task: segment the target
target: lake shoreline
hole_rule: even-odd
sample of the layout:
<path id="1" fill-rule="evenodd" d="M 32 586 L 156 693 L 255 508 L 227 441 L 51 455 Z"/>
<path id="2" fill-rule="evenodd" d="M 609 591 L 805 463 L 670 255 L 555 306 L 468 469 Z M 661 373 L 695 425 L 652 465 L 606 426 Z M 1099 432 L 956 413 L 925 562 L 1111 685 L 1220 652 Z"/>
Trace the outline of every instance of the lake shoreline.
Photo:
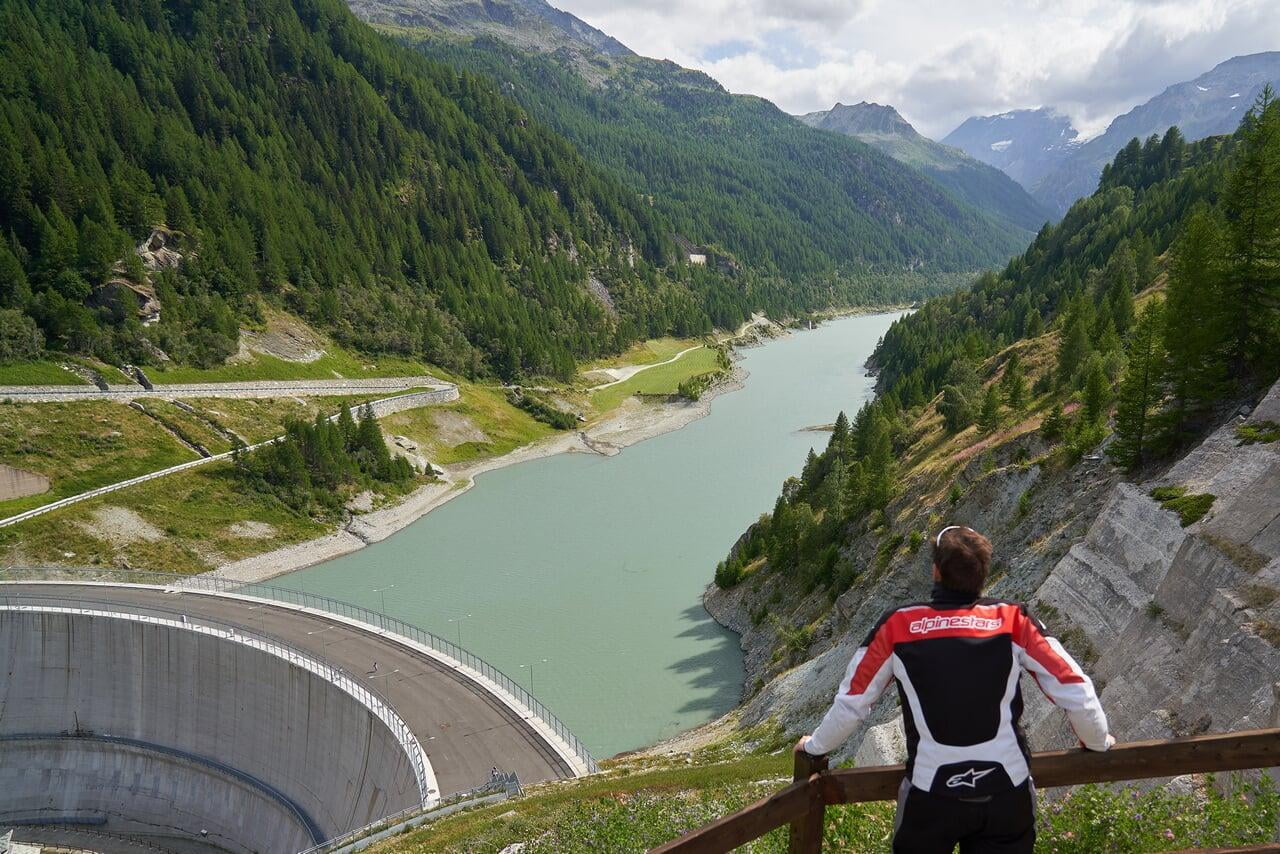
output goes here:
<path id="1" fill-rule="evenodd" d="M 565 453 L 591 453 L 610 457 L 630 446 L 680 429 L 709 414 L 712 402 L 719 396 L 742 388 L 748 375 L 736 362 L 734 368 L 696 401 L 670 400 L 659 402 L 630 398 L 600 421 L 584 429 L 557 434 L 494 457 L 442 467 L 445 476 L 384 507 L 348 518 L 338 529 L 322 536 L 230 562 L 200 574 L 236 583 L 258 583 L 351 554 L 386 539 L 471 489 L 483 473 Z M 794 317 L 777 323 L 758 313 L 720 342 L 736 350 L 760 346 L 799 331 L 809 331 L 830 321 L 848 317 L 891 313 L 908 307 L 900 306 L 862 306 L 832 309 L 814 315 L 818 324 L 806 328 Z"/>
<path id="2" fill-rule="evenodd" d="M 238 583 L 258 583 L 346 555 L 392 536 L 475 486 L 476 478 L 487 472 L 564 453 L 586 453 L 612 457 L 631 445 L 681 429 L 707 415 L 715 398 L 743 388 L 748 373 L 736 364 L 729 374 L 709 388 L 697 401 L 673 400 L 654 402 L 631 398 L 599 422 L 584 429 L 557 434 L 494 457 L 442 467 L 445 477 L 422 487 L 385 507 L 352 517 L 337 530 L 323 536 L 231 562 L 200 575 Z"/>

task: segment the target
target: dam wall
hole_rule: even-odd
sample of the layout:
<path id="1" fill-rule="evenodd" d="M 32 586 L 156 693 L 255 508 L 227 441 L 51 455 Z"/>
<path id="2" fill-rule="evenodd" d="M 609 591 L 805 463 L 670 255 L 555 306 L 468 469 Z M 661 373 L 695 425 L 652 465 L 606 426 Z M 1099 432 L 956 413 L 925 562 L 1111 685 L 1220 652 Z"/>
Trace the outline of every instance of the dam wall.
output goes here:
<path id="1" fill-rule="evenodd" d="M 420 803 L 421 790 L 406 748 L 375 710 L 324 676 L 237 637 L 169 622 L 55 610 L 0 610 L 0 823 L 88 823 L 101 832 L 150 840 L 162 847 L 180 851 L 295 852 Z"/>

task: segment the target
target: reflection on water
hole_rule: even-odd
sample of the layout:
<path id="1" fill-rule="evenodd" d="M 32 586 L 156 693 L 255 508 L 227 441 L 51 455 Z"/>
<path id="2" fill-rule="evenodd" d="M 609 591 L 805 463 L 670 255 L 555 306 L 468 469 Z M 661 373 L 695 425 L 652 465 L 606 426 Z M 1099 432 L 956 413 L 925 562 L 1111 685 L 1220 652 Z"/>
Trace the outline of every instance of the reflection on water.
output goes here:
<path id="1" fill-rule="evenodd" d="M 750 522 L 771 507 L 784 478 L 799 471 L 808 448 L 826 442 L 826 435 L 801 429 L 832 421 L 838 408 L 853 413 L 872 392 L 861 365 L 897 314 L 847 318 L 743 352 L 743 363 L 750 375 L 745 388 L 717 399 L 709 416 L 683 429 L 636 445 L 611 458 L 572 453 L 482 474 L 474 488 L 389 539 L 348 556 L 277 579 L 275 583 L 379 608 L 392 614 L 466 646 L 532 690 L 600 757 L 640 747 L 711 719 L 736 705 L 741 691 L 742 663 L 736 637 L 709 620 L 699 599 L 718 562 Z"/>

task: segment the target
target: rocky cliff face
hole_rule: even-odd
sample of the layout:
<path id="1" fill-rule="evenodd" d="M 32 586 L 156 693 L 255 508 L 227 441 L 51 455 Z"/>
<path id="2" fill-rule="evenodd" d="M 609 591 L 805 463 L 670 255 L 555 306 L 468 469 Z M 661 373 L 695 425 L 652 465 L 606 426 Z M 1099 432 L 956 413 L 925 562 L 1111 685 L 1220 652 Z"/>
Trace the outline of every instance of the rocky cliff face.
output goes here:
<path id="1" fill-rule="evenodd" d="M 1024 433 L 970 461 L 960 474 L 964 495 L 953 507 L 926 475 L 911 482 L 889 514 L 898 530 L 935 530 L 938 524 L 963 523 L 989 533 L 996 548 L 991 594 L 1026 601 L 1095 677 L 1117 737 L 1127 740 L 1267 725 L 1274 711 L 1273 685 L 1280 676 L 1280 443 L 1241 444 L 1239 425 L 1280 421 L 1280 383 L 1250 413 L 1227 422 L 1157 479 L 1141 484 L 1127 483 L 1103 458 L 1087 458 L 1071 468 L 1053 471 L 1032 462 L 1043 449 L 1036 433 Z M 884 557 L 885 532 L 863 531 L 851 543 L 849 556 L 869 568 L 827 611 L 822 592 L 807 595 L 773 575 L 726 591 L 710 588 L 704 600 L 710 613 L 740 634 L 747 659 L 747 697 L 739 717 L 746 726 L 776 717 L 790 734 L 806 732 L 822 716 L 852 652 L 881 613 L 893 604 L 928 596 L 928 546 L 911 553 L 907 545 Z M 895 761 L 903 743 L 897 736 L 897 699 L 890 691 L 866 725 L 840 752 L 861 762 Z M 1028 680 L 1025 725 L 1036 749 L 1068 743 L 1064 719 Z M 1180 516 L 1149 496 L 1157 486 L 1180 486 L 1189 493 L 1215 496 L 1207 515 L 1184 528 Z"/>

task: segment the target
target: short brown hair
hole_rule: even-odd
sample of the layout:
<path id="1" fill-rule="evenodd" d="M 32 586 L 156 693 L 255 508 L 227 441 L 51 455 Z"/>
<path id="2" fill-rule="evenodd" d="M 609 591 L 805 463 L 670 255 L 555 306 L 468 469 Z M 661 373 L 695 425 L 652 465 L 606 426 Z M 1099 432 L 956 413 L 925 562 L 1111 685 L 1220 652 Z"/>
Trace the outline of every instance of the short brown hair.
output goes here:
<path id="1" fill-rule="evenodd" d="M 942 584 L 954 590 L 976 594 L 980 593 L 987 579 L 992 551 L 991 543 L 986 537 L 970 528 L 962 526 L 953 526 L 945 529 L 935 538 L 932 550 L 933 562 L 938 569 Z"/>

